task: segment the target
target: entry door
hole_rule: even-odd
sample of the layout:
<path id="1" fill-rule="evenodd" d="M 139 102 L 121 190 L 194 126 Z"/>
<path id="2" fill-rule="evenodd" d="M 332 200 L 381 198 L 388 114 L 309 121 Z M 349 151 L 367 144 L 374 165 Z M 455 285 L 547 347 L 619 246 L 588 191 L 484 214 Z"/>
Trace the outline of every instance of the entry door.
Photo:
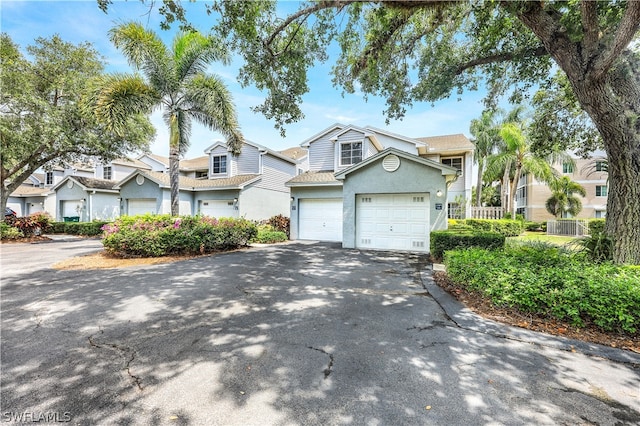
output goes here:
<path id="1" fill-rule="evenodd" d="M 429 212 L 430 202 L 428 193 L 417 193 L 415 194 L 365 194 L 357 195 L 356 204 L 356 247 L 361 248 L 429 252 Z"/>
<path id="2" fill-rule="evenodd" d="M 343 205 L 341 197 L 334 199 L 300 199 L 299 206 L 299 239 L 326 241 L 342 241 L 342 231 Z"/>

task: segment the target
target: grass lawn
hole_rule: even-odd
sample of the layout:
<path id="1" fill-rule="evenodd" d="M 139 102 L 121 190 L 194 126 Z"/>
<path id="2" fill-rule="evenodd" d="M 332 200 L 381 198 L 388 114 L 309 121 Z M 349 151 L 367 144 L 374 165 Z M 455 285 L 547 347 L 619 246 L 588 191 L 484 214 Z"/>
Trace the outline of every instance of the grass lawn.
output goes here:
<path id="1" fill-rule="evenodd" d="M 511 237 L 507 238 L 507 241 L 538 241 L 545 242 L 553 244 L 560 246 L 564 246 L 573 241 L 578 237 L 570 236 L 564 236 L 548 235 L 542 232 L 532 232 L 528 231 L 523 234 L 517 237 Z"/>

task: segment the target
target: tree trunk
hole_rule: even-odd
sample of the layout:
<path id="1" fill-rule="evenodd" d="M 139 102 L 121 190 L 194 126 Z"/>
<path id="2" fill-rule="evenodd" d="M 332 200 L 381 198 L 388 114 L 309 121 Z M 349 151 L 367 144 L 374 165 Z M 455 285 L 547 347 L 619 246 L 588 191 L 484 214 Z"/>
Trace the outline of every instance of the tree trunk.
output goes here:
<path id="1" fill-rule="evenodd" d="M 175 114 L 170 117 L 169 164 L 170 183 L 171 201 L 171 216 L 179 216 L 179 157 L 180 153 L 179 146 L 180 139 L 179 128 L 176 115 Z"/>
<path id="2" fill-rule="evenodd" d="M 479 158 L 478 159 L 478 171 L 476 191 L 476 200 L 475 204 L 477 208 L 482 206 L 482 194 L 483 182 L 482 180 L 483 176 L 483 172 L 484 160 Z"/>
<path id="3" fill-rule="evenodd" d="M 502 180 L 501 190 L 502 192 L 502 207 L 505 214 L 510 211 L 511 202 L 511 198 L 509 193 L 510 189 L 510 181 L 509 177 L 511 166 L 511 162 L 507 161 L 505 165 L 505 171 Z"/>
<path id="4" fill-rule="evenodd" d="M 609 186 L 605 232 L 614 238 L 613 258 L 616 263 L 640 264 L 640 85 L 635 70 L 628 63 L 620 65 L 604 79 L 593 81 L 586 79 L 583 84 L 574 84 L 574 89 L 579 100 L 594 122 L 603 139 L 608 159 L 608 172 Z"/>

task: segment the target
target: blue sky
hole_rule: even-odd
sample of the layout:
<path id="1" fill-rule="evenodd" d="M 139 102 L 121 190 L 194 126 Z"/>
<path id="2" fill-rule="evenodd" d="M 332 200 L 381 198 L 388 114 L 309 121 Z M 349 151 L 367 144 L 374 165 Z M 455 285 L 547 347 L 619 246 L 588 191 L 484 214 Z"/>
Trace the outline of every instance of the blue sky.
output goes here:
<path id="1" fill-rule="evenodd" d="M 331 86 L 330 68 L 332 60 L 311 70 L 309 83 L 310 91 L 304 98 L 302 109 L 306 117 L 300 122 L 287 126 L 287 136 L 282 138 L 273 123 L 260 114 L 253 113 L 250 108 L 261 103 L 265 95 L 254 87 L 242 88 L 236 80 L 240 63 L 238 58 L 228 66 L 213 64 L 209 70 L 222 77 L 233 94 L 242 130 L 246 138 L 275 150 L 282 150 L 299 144 L 312 135 L 337 122 L 362 126 L 369 125 L 411 137 L 419 137 L 458 133 L 470 136 L 469 125 L 471 120 L 480 116 L 482 109 L 482 92 L 467 92 L 462 97 L 462 102 L 455 97 L 434 103 L 416 103 L 401 121 L 392 121 L 386 126 L 384 113 L 384 99 L 370 96 L 366 102 L 360 94 L 342 95 L 342 89 Z M 178 27 L 166 32 L 158 27 L 161 19 L 156 12 L 149 13 L 149 7 L 137 1 L 114 2 L 107 15 L 100 11 L 95 1 L 2 1 L 0 12 L 0 29 L 5 32 L 23 49 L 38 37 L 47 37 L 57 34 L 65 41 L 74 43 L 89 42 L 103 55 L 109 72 L 130 72 L 131 69 L 124 58 L 108 40 L 107 33 L 110 28 L 121 22 L 131 20 L 139 21 L 159 34 L 169 44 Z M 194 126 L 187 158 L 203 155 L 204 149 L 223 137 L 198 125 Z M 205 14 L 203 3 L 189 4 L 187 17 L 196 28 L 205 32 L 212 28 L 214 17 Z M 158 112 L 151 117 L 157 131 L 156 139 L 151 146 L 152 153 L 168 155 L 168 134 Z M 298 2 L 288 2 L 285 7 L 295 9 Z"/>

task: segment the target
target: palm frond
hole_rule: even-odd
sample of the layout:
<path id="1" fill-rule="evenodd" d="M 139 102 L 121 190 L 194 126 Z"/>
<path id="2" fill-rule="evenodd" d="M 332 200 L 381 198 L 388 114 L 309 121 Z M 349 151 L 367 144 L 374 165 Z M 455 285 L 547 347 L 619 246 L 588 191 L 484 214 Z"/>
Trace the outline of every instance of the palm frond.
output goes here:
<path id="1" fill-rule="evenodd" d="M 122 74 L 114 74 L 98 77 L 89 84 L 91 89 L 88 95 L 83 101 L 84 108 L 89 108 L 99 121 L 104 124 L 106 128 L 117 133 L 121 133 L 128 118 L 136 114 L 149 114 L 159 99 L 159 94 L 138 75 Z"/>
<path id="2" fill-rule="evenodd" d="M 228 62 L 228 55 L 226 51 L 222 50 L 221 45 L 215 41 L 212 37 L 208 37 L 196 32 L 183 32 L 176 35 L 173 44 L 173 60 L 175 64 L 177 77 L 181 81 L 185 80 L 200 73 L 204 73 L 209 63 L 213 61 Z"/>
<path id="3" fill-rule="evenodd" d="M 226 137 L 229 149 L 235 154 L 239 153 L 244 142 L 244 138 L 240 130 L 235 109 L 230 92 L 218 76 L 199 74 L 188 82 L 185 89 L 185 102 L 190 105 L 188 112 L 194 119 L 212 130 L 218 131 Z"/>

